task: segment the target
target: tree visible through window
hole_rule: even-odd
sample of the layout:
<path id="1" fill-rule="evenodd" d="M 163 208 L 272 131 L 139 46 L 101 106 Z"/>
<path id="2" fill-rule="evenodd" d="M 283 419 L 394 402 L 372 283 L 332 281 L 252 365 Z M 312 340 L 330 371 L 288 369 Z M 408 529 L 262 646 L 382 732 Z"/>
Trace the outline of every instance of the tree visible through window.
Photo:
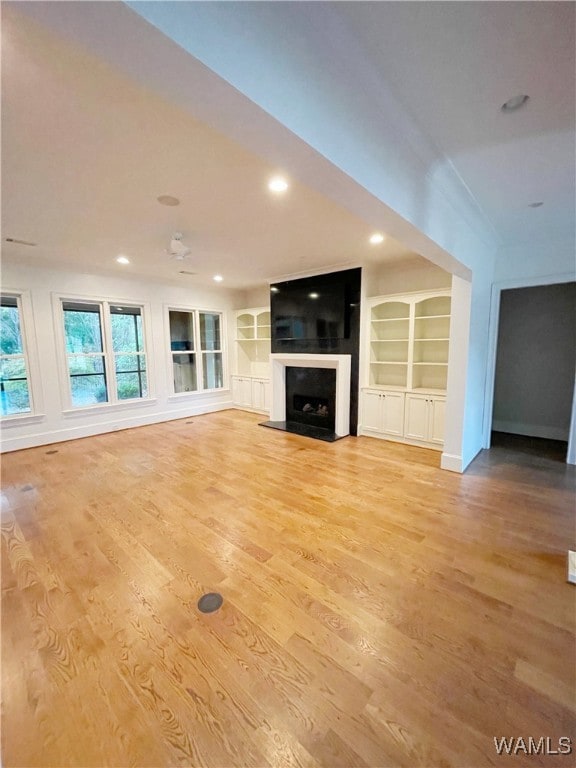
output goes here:
<path id="1" fill-rule="evenodd" d="M 71 402 L 73 407 L 84 407 L 101 403 L 148 397 L 146 361 L 142 321 L 142 311 L 140 307 L 127 307 L 79 301 L 63 301 L 63 308 L 66 351 L 70 384 Z M 111 351 L 107 353 L 110 343 L 106 344 L 105 338 L 111 339 Z"/>
<path id="2" fill-rule="evenodd" d="M 137 307 L 131 307 L 125 308 L 112 306 L 110 310 L 111 316 L 112 341 L 115 363 L 117 394 L 119 400 L 147 397 L 147 389 L 146 366 L 144 351 L 141 308 Z"/>
<path id="3" fill-rule="evenodd" d="M 17 297 L 1 295 L 0 307 L 0 411 L 2 416 L 30 413 L 32 409 L 28 376 L 28 368 L 22 334 L 20 305 Z"/>
<path id="4" fill-rule="evenodd" d="M 66 347 L 72 406 L 80 407 L 108 401 L 107 374 L 103 340 L 101 310 L 100 304 L 67 302 L 63 303 Z"/>

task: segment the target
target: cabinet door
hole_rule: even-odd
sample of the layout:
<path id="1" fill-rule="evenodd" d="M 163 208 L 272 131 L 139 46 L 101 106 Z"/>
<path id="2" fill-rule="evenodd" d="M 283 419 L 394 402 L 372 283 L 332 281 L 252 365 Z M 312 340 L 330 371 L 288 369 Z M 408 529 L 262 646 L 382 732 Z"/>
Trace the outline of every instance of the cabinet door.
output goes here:
<path id="1" fill-rule="evenodd" d="M 440 397 L 431 397 L 429 400 L 429 441 L 434 443 L 443 445 L 444 439 L 445 407 L 445 399 Z"/>
<path id="2" fill-rule="evenodd" d="M 264 382 L 259 379 L 252 379 L 252 407 L 257 410 L 265 410 L 265 401 Z"/>
<path id="3" fill-rule="evenodd" d="M 251 379 L 242 377 L 232 376 L 232 397 L 234 404 L 244 407 L 252 408 L 252 384 Z"/>
<path id="4" fill-rule="evenodd" d="M 382 432 L 382 396 L 380 392 L 367 391 L 362 392 L 362 430 L 371 431 Z"/>
<path id="5" fill-rule="evenodd" d="M 428 397 L 420 395 L 406 394 L 405 419 L 405 425 L 404 436 L 411 439 L 423 441 L 428 441 L 428 426 L 429 408 Z"/>
<path id="6" fill-rule="evenodd" d="M 405 397 L 403 393 L 390 392 L 386 392 L 382 394 L 383 408 L 383 412 L 382 431 L 387 434 L 399 437 L 404 436 L 404 411 Z"/>

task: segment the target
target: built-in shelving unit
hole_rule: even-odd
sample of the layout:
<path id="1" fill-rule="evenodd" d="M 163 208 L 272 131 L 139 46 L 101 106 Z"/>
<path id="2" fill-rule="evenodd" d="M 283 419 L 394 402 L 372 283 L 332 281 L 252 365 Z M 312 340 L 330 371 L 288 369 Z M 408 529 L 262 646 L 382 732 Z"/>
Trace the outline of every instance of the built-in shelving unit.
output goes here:
<path id="1" fill-rule="evenodd" d="M 236 373 L 242 375 L 265 377 L 269 377 L 269 364 L 271 337 L 270 311 L 266 309 L 254 309 L 252 310 L 243 310 L 236 315 Z"/>
<path id="2" fill-rule="evenodd" d="M 449 291 L 372 298 L 368 300 L 368 309 L 365 317 L 369 327 L 365 329 L 364 338 L 369 340 L 369 354 L 365 363 L 363 402 L 364 420 L 361 431 L 379 436 L 441 448 L 443 440 L 443 420 L 447 382 L 450 331 L 451 297 Z M 399 420 L 403 422 L 403 428 L 398 428 Z"/>
<path id="3" fill-rule="evenodd" d="M 391 301 L 372 305 L 370 323 L 370 386 L 386 386 L 407 387 L 408 363 L 410 320 L 410 305 L 402 301 Z"/>
<path id="4" fill-rule="evenodd" d="M 428 297 L 414 303 L 414 323 L 412 377 L 411 389 L 418 390 L 431 389 L 445 391 L 447 384 L 447 377 L 450 325 L 451 296 L 446 295 Z"/>
<path id="5" fill-rule="evenodd" d="M 235 360 L 235 371 L 232 377 L 232 391 L 234 403 L 240 407 L 265 412 L 269 410 L 269 387 L 270 365 L 271 335 L 271 317 L 269 308 L 242 309 L 236 313 Z"/>

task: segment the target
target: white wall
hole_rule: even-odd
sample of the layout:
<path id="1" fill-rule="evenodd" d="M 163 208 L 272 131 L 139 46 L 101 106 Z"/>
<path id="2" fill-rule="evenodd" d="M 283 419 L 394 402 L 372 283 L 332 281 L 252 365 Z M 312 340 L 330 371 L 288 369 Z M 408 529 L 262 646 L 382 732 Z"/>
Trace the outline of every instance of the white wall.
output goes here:
<path id="1" fill-rule="evenodd" d="M 244 292 L 243 299 L 244 303 L 238 308 L 240 309 L 247 308 L 270 307 L 270 290 L 268 284 L 266 285 L 248 290 Z"/>
<path id="2" fill-rule="evenodd" d="M 503 283 L 509 280 L 517 282 L 521 279 L 530 280 L 541 277 L 545 278 L 556 275 L 573 275 L 572 279 L 576 278 L 576 244 L 574 240 L 559 242 L 531 242 L 500 249 L 497 254 L 494 279 L 496 283 Z"/>
<path id="3" fill-rule="evenodd" d="M 28 336 L 33 332 L 40 372 L 41 398 L 40 408 L 43 418 L 26 423 L 7 426 L 8 422 L 2 424 L 2 451 L 8 451 L 193 415 L 231 407 L 231 396 L 228 388 L 229 364 L 225 370 L 225 389 L 216 393 L 172 395 L 171 390 L 172 369 L 169 360 L 169 343 L 165 320 L 165 303 L 198 309 L 228 311 L 238 304 L 238 296 L 231 290 L 182 288 L 140 280 L 82 274 L 5 264 L 3 265 L 2 290 L 25 290 L 30 292 L 34 319 L 34 329 L 27 328 Z M 153 400 L 149 403 L 104 405 L 87 413 L 77 412 L 64 414 L 65 406 L 61 394 L 52 297 L 53 293 L 67 293 L 71 295 L 138 302 L 149 305 L 151 336 L 148 340 L 150 389 Z M 225 362 L 231 349 L 233 328 L 232 317 L 225 314 Z"/>
<path id="4" fill-rule="evenodd" d="M 380 264 L 371 264 L 363 268 L 362 278 L 363 286 L 363 294 L 367 297 L 428 290 L 445 289 L 450 289 L 452 281 L 452 275 L 424 258 L 416 256 L 415 257 L 403 260 Z"/>
<path id="5" fill-rule="evenodd" d="M 561 440 L 568 440 L 572 406 L 574 378 L 576 368 L 576 282 L 502 291 L 500 303 L 500 315 L 494 401 L 493 430 Z"/>

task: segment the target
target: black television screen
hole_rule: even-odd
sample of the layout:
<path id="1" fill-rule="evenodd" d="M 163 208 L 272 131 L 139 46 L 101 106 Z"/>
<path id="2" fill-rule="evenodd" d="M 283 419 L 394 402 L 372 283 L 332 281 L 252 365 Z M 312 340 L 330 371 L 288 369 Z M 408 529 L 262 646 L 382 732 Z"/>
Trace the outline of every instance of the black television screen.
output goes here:
<path id="1" fill-rule="evenodd" d="M 275 284 L 271 286 L 272 351 L 303 350 L 316 343 L 325 348 L 334 347 L 338 341 L 350 339 L 352 323 L 352 318 L 359 312 L 360 294 L 360 269 L 349 270 Z"/>

